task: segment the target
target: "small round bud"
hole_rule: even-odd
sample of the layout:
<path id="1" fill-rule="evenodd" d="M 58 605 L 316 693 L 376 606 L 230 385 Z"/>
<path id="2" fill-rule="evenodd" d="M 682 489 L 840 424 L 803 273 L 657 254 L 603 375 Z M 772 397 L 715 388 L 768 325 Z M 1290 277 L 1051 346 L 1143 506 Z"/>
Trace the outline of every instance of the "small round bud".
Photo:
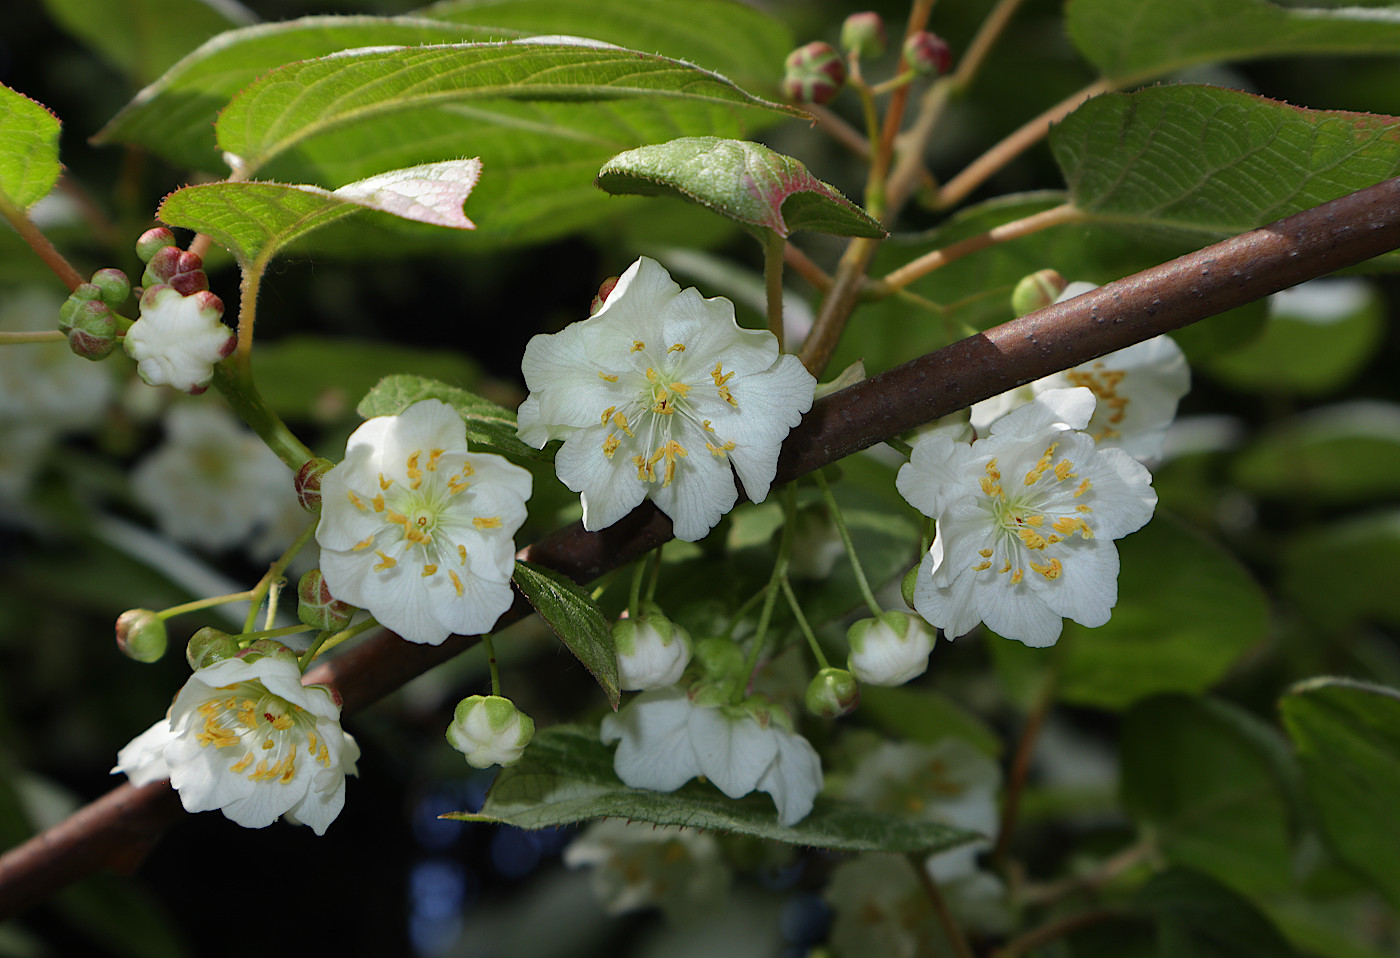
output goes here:
<path id="1" fill-rule="evenodd" d="M 78 302 L 75 308 L 61 315 L 60 328 L 66 335 L 70 349 L 77 355 L 90 360 L 100 360 L 111 354 L 118 344 L 117 326 L 108 306 L 100 301 Z"/>
<path id="2" fill-rule="evenodd" d="M 922 75 L 940 75 L 948 72 L 952 65 L 952 50 L 941 37 L 928 31 L 919 31 L 908 37 L 903 48 L 904 59 L 909 69 L 915 73 Z"/>
<path id="3" fill-rule="evenodd" d="M 324 476 L 336 465 L 329 460 L 324 458 L 316 458 L 305 461 L 294 478 L 294 485 L 300 506 L 312 514 L 319 514 L 321 510 L 321 486 Z"/>
<path id="4" fill-rule="evenodd" d="M 355 607 L 333 597 L 325 583 L 321 570 L 317 568 L 304 573 L 298 583 L 298 617 L 303 624 L 319 630 L 340 630 L 348 626 L 356 611 Z"/>
<path id="5" fill-rule="evenodd" d="M 186 659 L 191 668 L 196 670 L 223 660 L 236 657 L 241 650 L 237 640 L 229 634 L 213 627 L 203 627 L 190 638 L 186 648 Z"/>
<path id="6" fill-rule="evenodd" d="M 148 263 L 142 278 L 143 288 L 158 285 L 170 285 L 184 297 L 209 289 L 201 257 L 173 246 L 158 249 Z"/>
<path id="7" fill-rule="evenodd" d="M 164 227 L 158 227 L 146 231 L 137 239 L 136 250 L 137 255 L 143 263 L 149 264 L 152 259 L 161 249 L 175 246 L 175 238 L 172 232 Z"/>
<path id="8" fill-rule="evenodd" d="M 1067 281 L 1054 269 L 1043 269 L 1021 279 L 1014 288 L 1012 295 L 1012 307 L 1016 316 L 1020 317 L 1050 305 L 1055 302 L 1068 285 Z"/>
<path id="9" fill-rule="evenodd" d="M 256 661 L 261 658 L 270 656 L 283 657 L 295 662 L 297 658 L 296 654 L 279 640 L 265 638 L 256 640 L 236 653 L 236 657 L 251 662 Z"/>
<path id="10" fill-rule="evenodd" d="M 842 48 L 851 53 L 864 57 L 877 57 L 885 52 L 887 45 L 887 38 L 885 26 L 879 14 L 871 11 L 850 14 L 843 23 L 840 35 L 840 41 Z"/>
<path id="11" fill-rule="evenodd" d="M 847 666 L 860 682 L 879 686 L 897 686 L 925 673 L 936 636 L 932 628 L 920 617 L 913 613 L 893 610 L 876 617 L 857 621 L 848 631 L 848 641 L 851 651 Z"/>
<path id="12" fill-rule="evenodd" d="M 839 53 L 829 44 L 817 40 L 791 52 L 785 60 L 785 75 L 781 85 L 784 95 L 795 102 L 804 103 L 824 104 L 833 100 L 843 87 L 846 77 L 845 65 Z"/>
<path id="13" fill-rule="evenodd" d="M 637 620 L 621 619 L 614 624 L 612 630 L 619 670 L 619 687 L 625 690 L 640 690 L 668 687 L 678 681 L 691 658 L 690 638 L 686 631 L 659 613 L 641 615 Z"/>
<path id="14" fill-rule="evenodd" d="M 143 609 L 134 609 L 121 614 L 117 620 L 115 629 L 118 647 L 125 656 L 139 662 L 150 663 L 160 660 L 167 648 L 167 632 L 164 621 L 154 611 Z"/>
<path id="15" fill-rule="evenodd" d="M 824 668 L 809 683 L 805 695 L 805 705 L 809 712 L 823 718 L 837 718 L 854 711 L 860 700 L 859 685 L 854 675 L 847 670 L 835 668 Z"/>
<path id="16" fill-rule="evenodd" d="M 131 283 L 124 272 L 115 268 L 103 268 L 94 273 L 90 284 L 99 288 L 102 301 L 111 307 L 119 306 L 129 298 L 131 291 Z"/>
<path id="17" fill-rule="evenodd" d="M 596 314 L 602 307 L 620 280 L 620 276 L 614 276 L 605 280 L 601 283 L 597 292 L 593 298 L 590 307 L 590 316 Z"/>
<path id="18" fill-rule="evenodd" d="M 493 765 L 509 766 L 518 761 L 534 734 L 534 722 L 505 697 L 475 695 L 462 700 L 456 707 L 453 721 L 446 730 L 446 737 L 451 746 L 464 754 L 469 765 L 478 768 L 487 768 Z"/>

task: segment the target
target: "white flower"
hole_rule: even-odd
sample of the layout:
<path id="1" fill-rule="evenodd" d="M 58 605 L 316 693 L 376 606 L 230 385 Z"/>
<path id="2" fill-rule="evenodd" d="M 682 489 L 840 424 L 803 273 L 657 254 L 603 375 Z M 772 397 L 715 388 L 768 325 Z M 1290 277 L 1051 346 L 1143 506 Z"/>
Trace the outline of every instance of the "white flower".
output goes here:
<path id="1" fill-rule="evenodd" d="M 399 415 L 370 418 L 349 437 L 345 460 L 327 473 L 322 480 L 322 513 L 316 536 L 321 548 L 320 568 L 334 597 L 369 611 L 378 621 L 408 641 L 437 645 L 453 633 L 476 634 L 489 631 L 512 603 L 510 581 L 514 566 L 514 533 L 524 521 L 531 488 L 531 474 L 497 455 L 469 452 L 463 420 L 451 407 L 435 399 L 415 403 Z"/>
<path id="2" fill-rule="evenodd" d="M 206 290 L 185 297 L 171 286 L 159 284 L 147 288 L 140 299 L 140 316 L 127 332 L 123 342 L 126 353 L 138 363 L 137 372 L 149 386 L 169 385 L 191 394 L 203 393 L 212 378 L 214 365 L 231 354 L 236 346 L 236 333 L 221 322 L 223 305 L 219 298 Z"/>
<path id="3" fill-rule="evenodd" d="M 340 706 L 328 688 L 303 685 L 296 659 L 287 654 L 274 654 L 253 659 L 231 658 L 197 670 L 177 695 L 167 716 L 120 750 L 113 773 L 124 772 L 136 786 L 169 777 L 187 812 L 220 809 L 228 819 L 246 827 L 263 828 L 281 815 L 322 835 L 344 805 L 345 775 L 356 773 L 358 745 L 339 725 Z"/>
<path id="4" fill-rule="evenodd" d="M 1151 516 L 1157 502 L 1148 471 L 1121 449 L 1099 449 L 1083 429 L 1094 409 L 1094 394 L 1083 388 L 1049 391 L 992 424 L 990 435 L 969 445 L 936 435 L 919 442 L 897 477 L 897 488 L 916 508 L 937 520 L 936 538 L 917 575 L 913 604 L 920 615 L 954 639 L 982 622 L 998 634 L 1035 646 L 1051 645 L 1060 637 L 1063 616 L 1090 627 L 1105 624 L 1117 599 L 1118 553 L 1112 541 L 1140 528 Z"/>
<path id="5" fill-rule="evenodd" d="M 1167 428 L 1174 418 L 1179 400 L 1190 390 L 1190 371 L 1180 347 L 1168 336 L 1160 335 L 1064 371 L 1053 374 L 974 405 L 971 412 L 973 426 L 981 436 L 996 419 L 1048 390 L 1075 387 L 1089 388 L 1099 401 L 1085 429 L 1100 446 L 1118 446 L 1142 462 L 1160 458 Z M 1071 283 L 1055 302 L 1065 302 L 1097 287 L 1087 283 Z"/>
<path id="6" fill-rule="evenodd" d="M 730 875 L 720 855 L 719 845 L 713 835 L 684 827 L 654 825 L 610 819 L 594 822 L 565 849 L 562 858 L 569 868 L 594 866 L 590 885 L 608 913 L 614 915 L 658 905 L 673 919 L 684 920 L 719 904 L 729 884 Z"/>
<path id="7" fill-rule="evenodd" d="M 848 662 L 849 669 L 861 682 L 879 686 L 899 686 L 925 673 L 936 636 L 925 622 L 908 612 L 890 610 L 875 618 L 863 619 L 854 623 L 848 631 L 848 640 L 851 650 Z"/>
<path id="8" fill-rule="evenodd" d="M 693 287 L 682 291 L 659 264 L 644 256 L 627 269 L 597 314 L 556 334 L 532 337 L 521 364 L 530 393 L 517 415 L 520 439 L 539 448 L 552 439 L 565 440 L 555 459 L 558 476 L 569 488 L 582 493 L 584 527 L 591 531 L 612 525 L 648 497 L 672 519 L 676 537 L 692 541 L 702 538 L 737 501 L 731 463 L 751 501 L 763 501 L 773 479 L 781 443 L 814 401 L 815 380 L 793 355 L 780 355 L 775 337 L 766 331 L 740 329 L 728 299 L 704 299 Z"/>
<path id="9" fill-rule="evenodd" d="M 642 615 L 636 622 L 630 619 L 619 619 L 612 628 L 619 673 L 619 688 L 626 690 L 637 690 L 668 687 L 679 680 L 691 658 L 689 636 L 684 629 L 658 613 Z"/>
<path id="10" fill-rule="evenodd" d="M 246 541 L 273 519 L 280 503 L 293 496 L 291 472 L 259 438 L 222 407 L 204 401 L 174 405 L 165 415 L 165 441 L 133 468 L 131 479 L 133 497 L 152 513 L 161 532 L 172 539 L 212 550 L 228 549 Z"/>
<path id="11" fill-rule="evenodd" d="M 706 777 L 732 799 L 756 790 L 768 792 L 776 803 L 779 825 L 792 826 L 808 814 L 823 783 L 819 757 L 806 739 L 786 728 L 776 710 L 764 712 L 762 721 L 751 711 L 695 704 L 682 689 L 644 691 L 617 714 L 604 717 L 600 734 L 604 743 L 619 742 L 613 769 L 624 783 L 633 787 L 672 792 L 698 774 Z"/>
<path id="12" fill-rule="evenodd" d="M 495 765 L 508 766 L 517 762 L 534 736 L 534 721 L 518 709 L 511 700 L 497 695 L 486 696 L 474 695 L 460 701 L 456 707 L 453 721 L 446 730 L 446 737 L 453 748 L 463 753 L 469 765 L 478 768 L 487 768 Z"/>

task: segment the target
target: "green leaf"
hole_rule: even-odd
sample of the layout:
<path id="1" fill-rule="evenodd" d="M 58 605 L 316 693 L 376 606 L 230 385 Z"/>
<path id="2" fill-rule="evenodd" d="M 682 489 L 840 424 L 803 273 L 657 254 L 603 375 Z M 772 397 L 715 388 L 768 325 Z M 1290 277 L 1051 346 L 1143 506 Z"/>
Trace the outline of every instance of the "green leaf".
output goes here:
<path id="1" fill-rule="evenodd" d="M 831 186 L 813 177 L 802 163 L 757 143 L 704 136 L 685 137 L 624 152 L 606 162 L 597 177 L 598 186 L 609 193 L 671 196 L 699 204 L 750 228 L 773 231 L 784 238 L 795 230 L 806 229 L 840 235 L 882 238 L 887 234 L 880 224 Z"/>
<path id="2" fill-rule="evenodd" d="M 1050 146 L 1069 186 L 1074 206 L 1101 219 L 1172 229 L 1206 242 L 1239 233 L 1382 181 L 1400 172 L 1400 118 L 1306 109 L 1235 90 L 1195 85 L 1156 86 L 1129 94 L 1114 93 L 1092 98 L 1050 131 Z"/>
<path id="3" fill-rule="evenodd" d="M 420 376 L 397 374 L 384 377 L 364 397 L 357 406 L 357 412 L 364 418 L 398 414 L 414 403 L 426 399 L 437 399 L 450 405 L 461 415 L 466 425 L 468 441 L 473 449 L 552 462 L 552 452 L 533 448 L 520 441 L 516 432 L 516 419 L 514 413 L 466 390 Z"/>
<path id="4" fill-rule="evenodd" d="M 603 690 L 614 711 L 618 708 L 620 697 L 616 655 L 610 627 L 597 604 L 588 593 L 566 576 L 536 564 L 517 560 L 514 582 L 535 609 L 593 676 Z"/>
<path id="5" fill-rule="evenodd" d="M 1168 692 L 1200 693 L 1216 683 L 1239 658 L 1266 639 L 1270 619 L 1266 597 L 1245 568 L 1223 549 L 1165 516 L 1158 516 L 1143 529 L 1120 541 L 1119 600 L 1108 623 L 1092 630 L 1067 620 L 1056 651 L 1060 669 L 1059 696 L 1066 702 L 1120 711 L 1151 695 Z M 996 639 L 994 649 L 999 668 L 1013 675 L 1050 666 L 1046 651 Z"/>
<path id="6" fill-rule="evenodd" d="M 819 797 L 811 814 L 790 828 L 779 827 L 770 797 L 756 794 L 732 801 L 711 785 L 691 782 L 670 794 L 631 788 L 622 784 L 614 774 L 612 750 L 600 743 L 596 727 L 556 726 L 538 734 L 518 764 L 502 770 L 491 789 L 480 814 L 450 813 L 442 817 L 468 821 L 502 822 L 533 830 L 608 816 L 665 825 L 679 825 L 745 835 L 791 844 L 846 851 L 935 852 L 960 846 L 983 836 L 929 821 L 902 818 Z"/>
<path id="7" fill-rule="evenodd" d="M 294 61 L 313 59 L 343 50 L 369 46 L 407 46 L 508 38 L 510 31 L 441 23 L 412 17 L 316 16 L 276 23 L 261 24 L 222 33 L 188 54 L 140 93 L 97 133 L 92 142 L 136 144 L 181 166 L 213 172 L 226 171 L 215 140 L 214 124 L 219 112 L 238 91 L 269 70 Z M 65 0 L 71 3 L 84 3 L 88 0 Z"/>
<path id="8" fill-rule="evenodd" d="M 1269 726 L 1235 706 L 1216 699 L 1164 696 L 1142 702 L 1127 714 L 1121 739 L 1123 758 L 1121 788 L 1124 805 L 1139 825 L 1152 830 L 1164 855 L 1172 862 L 1198 868 L 1248 894 L 1281 892 L 1290 889 L 1293 861 L 1290 828 L 1295 812 L 1298 773 L 1280 736 Z"/>
<path id="9" fill-rule="evenodd" d="M 1271 299 L 1270 318 L 1260 337 L 1239 349 L 1203 358 L 1210 375 L 1233 387 L 1257 392 L 1314 395 L 1328 392 L 1344 386 L 1373 356 L 1381 338 L 1385 321 L 1382 301 L 1375 290 L 1356 279 L 1317 280 Z"/>
<path id="10" fill-rule="evenodd" d="M 1400 628 L 1400 590 L 1394 589 L 1392 570 L 1400 568 L 1400 511 L 1393 510 L 1366 514 L 1343 522 L 1322 524 L 1287 543 L 1281 558 L 1281 587 L 1284 594 L 1306 614 L 1313 626 L 1334 634 L 1345 634 L 1362 621 L 1373 619 Z"/>
<path id="11" fill-rule="evenodd" d="M 1071 0 L 1066 9 L 1068 33 L 1080 52 L 1118 86 L 1125 86 L 1199 64 L 1305 54 L 1388 54 L 1400 52 L 1400 11 L 1389 9 L 1286 9 L 1264 0 Z"/>
<path id="12" fill-rule="evenodd" d="M 1297 954 L 1270 921 L 1250 900 L 1206 874 L 1183 868 L 1172 868 L 1154 875 L 1134 896 L 1133 905 L 1152 914 L 1158 921 L 1158 957 L 1163 958 L 1284 958 Z"/>
<path id="13" fill-rule="evenodd" d="M 43 0 L 48 12 L 69 32 L 83 40 L 137 84 L 146 84 L 191 50 L 220 31 L 253 23 L 257 19 L 252 12 L 231 0 Z"/>
<path id="14" fill-rule="evenodd" d="M 1319 408 L 1290 418 L 1270 428 L 1234 460 L 1231 480 L 1248 491 L 1273 498 L 1335 503 L 1358 502 L 1400 493 L 1400 404 L 1358 401 Z"/>
<path id="15" fill-rule="evenodd" d="M 1329 843 L 1341 859 L 1372 882 L 1396 908 L 1400 908 L 1400 823 L 1395 813 L 1400 794 L 1400 691 L 1342 679 L 1320 678 L 1294 685 L 1280 703 L 1284 724 L 1297 749 L 1307 793 Z"/>
<path id="16" fill-rule="evenodd" d="M 605 41 L 629 49 L 651 51 L 718 72 L 745 88 L 774 90 L 781 76 L 783 58 L 796 45 L 791 31 L 771 14 L 735 0 L 448 0 L 419 11 L 424 16 L 452 22 L 489 24 L 494 28 L 502 27 L 530 35 L 572 35 Z M 508 39 L 509 32 L 497 29 L 491 39 Z"/>
<path id="17" fill-rule="evenodd" d="M 0 85 L 0 200 L 24 212 L 50 192 L 57 181 L 61 169 L 58 158 L 59 121 L 47 108 L 6 86 Z"/>
<path id="18" fill-rule="evenodd" d="M 606 104 L 635 97 L 735 109 L 773 110 L 801 116 L 801 111 L 750 96 L 722 77 L 676 60 L 624 49 L 530 42 L 490 44 L 452 44 L 388 50 L 376 49 L 352 51 L 283 66 L 262 77 L 238 94 L 221 114 L 216 131 L 220 148 L 235 155 L 249 173 L 285 152 L 342 127 L 424 107 L 442 108 L 490 100 L 564 102 L 587 113 L 584 104 Z"/>
<path id="19" fill-rule="evenodd" d="M 376 210 L 434 226 L 471 230 L 475 225 L 462 214 L 462 206 L 480 174 L 480 160 L 472 159 L 395 170 L 342 187 L 333 193 L 311 186 L 240 182 L 223 182 L 182 188 L 166 198 L 157 213 L 164 222 L 205 233 L 234 254 L 243 267 L 261 265 L 285 247 L 321 227 L 360 210 Z"/>

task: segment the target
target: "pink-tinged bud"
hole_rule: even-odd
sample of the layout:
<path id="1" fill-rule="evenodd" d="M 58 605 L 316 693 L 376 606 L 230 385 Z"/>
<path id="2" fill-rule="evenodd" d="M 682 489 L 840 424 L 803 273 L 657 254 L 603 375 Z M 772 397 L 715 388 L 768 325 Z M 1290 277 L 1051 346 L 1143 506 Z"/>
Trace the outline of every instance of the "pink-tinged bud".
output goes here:
<path id="1" fill-rule="evenodd" d="M 820 671 L 808 685 L 805 695 L 805 704 L 808 711 L 815 715 L 826 718 L 835 718 L 843 716 L 855 710 L 860 700 L 859 685 L 854 675 L 845 669 L 826 668 Z"/>
<path id="2" fill-rule="evenodd" d="M 118 344 L 117 325 L 108 305 L 100 299 L 101 289 L 93 284 L 81 284 L 60 307 L 59 318 L 59 328 L 66 336 L 71 350 L 77 355 L 90 360 L 100 360 L 110 354 Z"/>
<path id="3" fill-rule="evenodd" d="M 865 11 L 849 15 L 843 23 L 840 35 L 840 41 L 842 48 L 851 53 L 864 57 L 877 57 L 884 53 L 887 47 L 887 38 L 885 26 L 879 14 L 872 11 Z"/>
<path id="4" fill-rule="evenodd" d="M 142 277 L 143 286 L 148 288 L 155 285 L 169 285 L 185 296 L 209 289 L 201 257 L 173 246 L 168 246 L 160 249 L 153 255 Z"/>
<path id="5" fill-rule="evenodd" d="M 115 629 L 118 647 L 125 656 L 139 662 L 151 663 L 161 659 L 167 647 L 167 634 L 164 622 L 154 611 L 143 609 L 134 609 L 123 613 L 117 620 Z"/>
<path id="6" fill-rule="evenodd" d="M 319 514 L 321 510 L 321 489 L 323 477 L 336 465 L 329 460 L 324 458 L 316 458 L 305 461 L 294 478 L 294 485 L 300 505 L 307 511 L 313 514 Z"/>
<path id="7" fill-rule="evenodd" d="M 294 662 L 298 659 L 294 653 L 282 643 L 273 639 L 260 639 L 253 642 L 247 647 L 237 652 L 236 657 L 251 662 L 266 656 L 277 656 L 287 658 Z"/>
<path id="8" fill-rule="evenodd" d="M 1044 269 L 1025 277 L 1018 282 L 1012 293 L 1012 308 L 1018 318 L 1054 303 L 1067 287 L 1069 283 L 1054 269 Z"/>
<path id="9" fill-rule="evenodd" d="M 942 75 L 951 69 L 953 59 L 951 48 L 942 38 L 928 31 L 918 31 L 906 40 L 903 49 L 904 58 L 909 69 L 915 73 L 923 75 Z"/>
<path id="10" fill-rule="evenodd" d="M 846 77 L 845 65 L 839 53 L 829 44 L 817 40 L 791 52 L 785 60 L 785 75 L 781 85 L 784 95 L 795 102 L 804 103 L 824 104 L 833 100 L 843 87 Z"/>
<path id="11" fill-rule="evenodd" d="M 603 281 L 592 300 L 590 307 L 590 316 L 596 314 L 602 307 L 620 280 L 620 276 L 613 276 Z"/>
<path id="12" fill-rule="evenodd" d="M 175 238 L 172 232 L 164 227 L 158 227 L 146 231 L 138 239 L 136 245 L 136 253 L 143 263 L 149 264 L 154 256 L 163 248 L 175 246 Z"/>
<path id="13" fill-rule="evenodd" d="M 326 584 L 320 569 L 312 569 L 302 575 L 298 585 L 298 617 L 303 624 L 316 629 L 338 631 L 348 626 L 356 611 L 354 606 L 334 598 Z"/>
<path id="14" fill-rule="evenodd" d="M 110 307 L 118 307 L 129 298 L 131 291 L 131 283 L 124 272 L 115 268 L 103 268 L 94 273 L 91 279 L 91 284 L 99 289 L 102 301 Z"/>
<path id="15" fill-rule="evenodd" d="M 191 668 L 196 670 L 223 660 L 236 657 L 241 650 L 237 640 L 227 633 L 212 627 L 203 627 L 190 638 L 186 648 L 186 659 Z"/>

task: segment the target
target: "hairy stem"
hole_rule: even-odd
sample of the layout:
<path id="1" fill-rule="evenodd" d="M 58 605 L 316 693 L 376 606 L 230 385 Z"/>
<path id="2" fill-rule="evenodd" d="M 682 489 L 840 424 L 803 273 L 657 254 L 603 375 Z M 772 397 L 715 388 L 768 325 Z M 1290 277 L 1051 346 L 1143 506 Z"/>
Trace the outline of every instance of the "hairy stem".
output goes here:
<path id="1" fill-rule="evenodd" d="M 58 277 L 66 285 L 70 292 L 86 281 L 68 261 L 63 257 L 26 213 L 13 205 L 5 197 L 0 197 L 0 214 L 35 253 Z"/>

